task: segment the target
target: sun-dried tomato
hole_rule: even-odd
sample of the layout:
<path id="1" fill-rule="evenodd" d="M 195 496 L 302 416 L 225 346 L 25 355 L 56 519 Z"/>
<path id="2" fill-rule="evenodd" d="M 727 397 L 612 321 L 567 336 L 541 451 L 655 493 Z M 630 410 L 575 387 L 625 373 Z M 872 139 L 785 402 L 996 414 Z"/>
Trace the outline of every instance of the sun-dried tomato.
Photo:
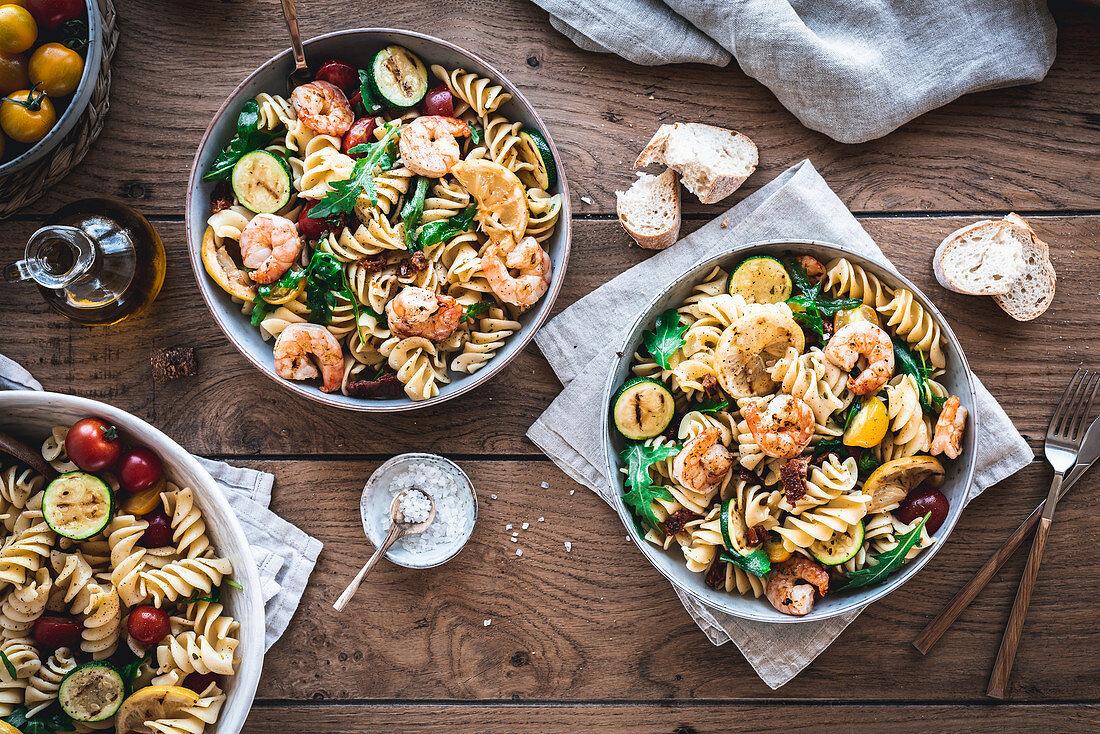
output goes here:
<path id="1" fill-rule="evenodd" d="M 211 195 L 209 209 L 210 214 L 216 214 L 231 207 L 233 202 L 233 193 L 230 184 L 226 181 L 218 181 L 213 190 Z"/>
<path id="2" fill-rule="evenodd" d="M 758 525 L 747 528 L 745 536 L 746 543 L 750 546 L 756 546 L 762 544 L 767 537 L 768 532 L 763 525 Z"/>
<path id="3" fill-rule="evenodd" d="M 747 484 L 751 485 L 764 486 L 763 480 L 754 472 L 742 466 L 738 466 L 737 469 L 739 478 Z"/>
<path id="4" fill-rule="evenodd" d="M 378 253 L 359 259 L 357 263 L 365 272 L 369 273 L 380 272 L 386 267 L 387 258 L 384 253 Z"/>
<path id="5" fill-rule="evenodd" d="M 718 395 L 718 381 L 711 375 L 708 374 L 703 376 L 700 382 L 701 388 L 708 398 L 716 398 Z"/>
<path id="6" fill-rule="evenodd" d="M 661 529 L 668 535 L 674 535 L 682 531 L 688 522 L 690 522 L 696 516 L 689 510 L 685 509 L 681 509 L 668 517 L 664 522 L 660 523 Z"/>
<path id="7" fill-rule="evenodd" d="M 348 383 L 345 388 L 346 393 L 352 397 L 371 398 L 395 397 L 401 394 L 403 387 L 396 373 L 387 373 L 374 380 L 361 380 Z"/>
<path id="8" fill-rule="evenodd" d="M 398 266 L 397 274 L 399 278 L 408 278 L 412 276 L 416 273 L 421 272 L 427 268 L 428 262 L 422 251 L 418 251 L 410 257 L 401 260 Z"/>
<path id="9" fill-rule="evenodd" d="M 709 567 L 704 579 L 705 582 L 708 587 L 719 590 L 724 588 L 726 575 L 725 568 L 726 563 L 720 559 L 715 559 L 714 563 Z"/>
<path id="10" fill-rule="evenodd" d="M 809 457 L 797 457 L 786 462 L 780 469 L 780 477 L 784 486 L 785 496 L 787 503 L 793 506 L 799 499 L 805 495 L 807 490 L 805 482 L 809 463 Z"/>

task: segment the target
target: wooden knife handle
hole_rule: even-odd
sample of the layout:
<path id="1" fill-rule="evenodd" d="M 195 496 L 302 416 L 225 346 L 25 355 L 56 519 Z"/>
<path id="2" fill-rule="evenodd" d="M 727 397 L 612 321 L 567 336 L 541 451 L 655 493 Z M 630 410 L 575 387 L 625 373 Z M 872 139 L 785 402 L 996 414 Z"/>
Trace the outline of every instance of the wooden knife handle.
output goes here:
<path id="1" fill-rule="evenodd" d="M 954 622 L 964 609 L 968 607 L 1010 557 L 1014 554 L 1038 523 L 1044 505 L 1040 504 L 973 576 L 956 594 L 937 616 L 927 625 L 913 643 L 914 647 L 922 654 L 926 654 L 936 643 Z"/>
<path id="2" fill-rule="evenodd" d="M 1038 574 L 1051 524 L 1051 520 L 1043 517 L 1039 523 L 1029 557 L 1024 571 L 1004 634 L 987 690 L 987 695 L 999 699 L 1004 697 L 1019 642 L 1021 637 L 1030 600 Z"/>

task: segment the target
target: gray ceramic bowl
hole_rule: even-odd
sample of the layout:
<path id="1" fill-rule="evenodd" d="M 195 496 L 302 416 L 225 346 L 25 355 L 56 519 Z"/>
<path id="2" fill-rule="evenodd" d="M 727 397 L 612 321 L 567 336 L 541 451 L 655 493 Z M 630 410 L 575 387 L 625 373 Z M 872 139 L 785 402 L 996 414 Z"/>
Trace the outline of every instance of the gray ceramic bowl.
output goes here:
<path id="1" fill-rule="evenodd" d="M 89 104 L 98 78 L 102 61 L 103 42 L 102 31 L 103 20 L 101 16 L 97 0 L 85 0 L 88 18 L 89 44 L 84 54 L 85 58 L 84 70 L 78 86 L 65 108 L 59 111 L 59 118 L 54 127 L 38 142 L 13 159 L 0 163 L 0 178 L 11 174 L 36 162 L 53 150 L 74 127 Z"/>
<path id="2" fill-rule="evenodd" d="M 242 729 L 251 707 L 263 664 L 265 639 L 265 616 L 258 573 L 250 546 L 241 526 L 222 490 L 197 460 L 169 437 L 144 421 L 108 404 L 74 396 L 38 391 L 0 391 L 0 429 L 37 448 L 55 425 L 70 425 L 85 417 L 94 416 L 120 428 L 122 434 L 150 448 L 162 459 L 167 476 L 180 485 L 192 487 L 206 524 L 208 534 L 218 552 L 233 563 L 233 577 L 243 588 L 223 587 L 222 599 L 229 613 L 240 622 L 240 643 L 236 651 L 240 661 L 235 675 L 222 681 L 227 701 L 211 734 L 237 734 Z M 10 464 L 6 456 L 0 456 L 0 466 Z"/>
<path id="3" fill-rule="evenodd" d="M 641 343 L 643 332 L 651 328 L 657 316 L 668 308 L 679 306 L 690 293 L 693 286 L 717 265 L 727 269 L 751 255 L 813 254 L 824 262 L 842 256 L 889 284 L 908 288 L 941 327 L 949 371 L 940 379 L 971 413 L 964 436 L 962 457 L 946 463 L 946 481 L 941 489 L 950 502 L 950 513 L 935 535 L 937 541 L 882 584 L 848 592 L 838 591 L 818 600 L 811 612 L 802 618 L 779 613 L 763 596 L 759 599 L 713 590 L 706 586 L 702 574 L 689 571 L 677 546 L 667 552 L 637 537 L 631 512 L 622 501 L 621 461 L 619 455 L 625 444 L 623 437 L 610 425 L 609 410 L 602 410 L 602 433 L 605 437 L 606 476 L 616 477 L 615 507 L 629 535 L 649 561 L 675 586 L 710 607 L 743 619 L 780 623 L 797 623 L 823 620 L 860 608 L 885 596 L 902 585 L 920 571 L 943 545 L 960 515 L 975 472 L 979 416 L 974 409 L 976 401 L 972 375 L 961 346 L 946 321 L 930 300 L 905 278 L 838 245 L 804 240 L 786 240 L 745 244 L 700 262 L 681 275 L 642 311 L 617 350 L 622 356 L 606 381 L 603 405 L 609 406 L 613 391 L 628 378 L 633 354 Z"/>
<path id="4" fill-rule="evenodd" d="M 500 113 L 542 133 L 556 158 L 558 182 L 551 192 L 562 195 L 562 207 L 555 235 L 544 244 L 553 261 L 553 279 L 549 289 L 535 307 L 521 316 L 522 328 L 510 338 L 487 365 L 473 375 L 452 374 L 452 383 L 440 386 L 440 393 L 432 399 L 415 402 L 406 397 L 368 400 L 321 392 L 315 384 L 283 380 L 275 374 L 271 343 L 263 341 L 257 328 L 252 326 L 237 304 L 207 275 L 201 262 L 201 246 L 213 184 L 202 181 L 202 175 L 234 133 L 240 106 L 260 92 L 285 94 L 286 77 L 294 68 L 289 49 L 265 63 L 240 84 L 218 110 L 201 141 L 190 174 L 186 211 L 186 225 L 191 262 L 200 291 L 214 318 L 232 344 L 262 372 L 286 388 L 315 401 L 337 407 L 368 412 L 387 412 L 411 410 L 432 406 L 462 394 L 491 379 L 522 351 L 549 315 L 562 284 L 570 250 L 571 216 L 568 187 L 560 156 L 544 124 L 522 93 L 493 67 L 470 52 L 445 41 L 414 32 L 391 29 L 359 29 L 331 33 L 305 42 L 305 52 L 314 69 L 329 58 L 338 58 L 363 66 L 378 49 L 390 44 L 401 44 L 417 54 L 427 65 L 440 64 L 449 69 L 460 67 L 487 77 L 506 88 L 513 98 L 499 109 Z"/>

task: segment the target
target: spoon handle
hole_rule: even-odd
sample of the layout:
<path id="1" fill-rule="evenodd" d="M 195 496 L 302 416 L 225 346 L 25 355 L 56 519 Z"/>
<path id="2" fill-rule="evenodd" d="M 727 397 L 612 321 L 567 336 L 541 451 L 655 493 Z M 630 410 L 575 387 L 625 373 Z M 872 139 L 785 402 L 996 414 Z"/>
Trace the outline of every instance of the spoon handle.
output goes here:
<path id="1" fill-rule="evenodd" d="M 294 0 L 282 0 L 282 6 L 291 41 L 296 67 L 299 70 L 307 68 L 306 60 L 298 26 L 297 15 Z"/>
<path id="2" fill-rule="evenodd" d="M 403 527 L 394 522 L 391 527 L 384 541 L 332 606 L 336 611 L 341 612 L 356 593 L 362 582 L 378 561 L 403 534 Z"/>

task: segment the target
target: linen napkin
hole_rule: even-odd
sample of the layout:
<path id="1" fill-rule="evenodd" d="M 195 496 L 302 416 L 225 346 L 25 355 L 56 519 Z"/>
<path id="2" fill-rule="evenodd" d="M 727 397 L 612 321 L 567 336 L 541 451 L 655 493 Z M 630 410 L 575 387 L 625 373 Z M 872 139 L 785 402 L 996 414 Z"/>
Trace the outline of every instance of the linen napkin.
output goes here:
<path id="1" fill-rule="evenodd" d="M 920 2 L 913 0 L 849 0 L 840 3 L 809 0 L 533 0 L 551 14 L 551 24 L 581 48 L 591 51 L 612 52 L 641 65 L 693 62 L 724 66 L 735 56 L 742 70 L 768 87 L 804 125 L 848 144 L 883 136 L 913 118 L 968 93 L 1040 81 L 1054 62 L 1056 27 L 1044 0 L 952 0 L 948 2 Z"/>
<path id="2" fill-rule="evenodd" d="M 269 649 L 284 633 L 298 606 L 323 544 L 268 509 L 274 480 L 272 474 L 196 457 L 216 481 L 242 525 L 258 569 L 261 582 L 261 595 L 265 605 L 265 650 Z M 42 386 L 26 369 L 0 354 L 0 389 L 19 390 L 43 390 Z"/>
<path id="3" fill-rule="evenodd" d="M 698 261 L 746 242 L 785 238 L 820 240 L 844 245 L 892 270 L 897 271 L 808 160 L 795 165 L 736 206 L 666 250 L 633 267 L 570 306 L 537 333 L 534 339 L 566 388 L 530 428 L 526 435 L 572 478 L 591 489 L 610 504 L 615 492 L 603 474 L 604 453 L 598 412 L 591 407 L 600 403 L 605 380 L 615 361 L 615 344 L 652 297 Z M 742 620 L 710 608 L 676 590 L 688 612 L 715 646 L 732 640 L 767 685 L 775 690 L 793 678 L 823 651 L 863 609 L 824 621 L 787 625 Z M 977 411 L 981 415 L 976 476 L 965 502 L 1032 462 L 1034 453 L 981 381 L 976 381 Z"/>

